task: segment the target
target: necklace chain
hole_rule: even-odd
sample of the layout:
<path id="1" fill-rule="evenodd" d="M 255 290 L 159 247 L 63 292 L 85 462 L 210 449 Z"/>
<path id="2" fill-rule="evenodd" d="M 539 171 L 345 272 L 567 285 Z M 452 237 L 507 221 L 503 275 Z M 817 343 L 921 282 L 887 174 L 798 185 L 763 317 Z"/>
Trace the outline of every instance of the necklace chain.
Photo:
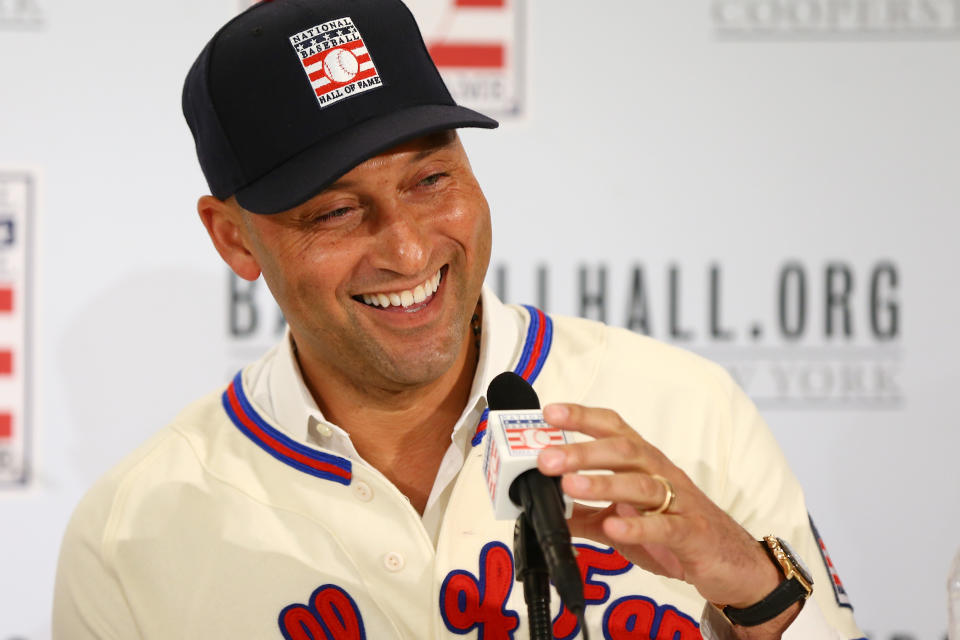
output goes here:
<path id="1" fill-rule="evenodd" d="M 474 337 L 477 361 L 479 362 L 480 354 L 480 348 L 482 333 L 482 301 L 478 301 L 477 305 L 471 319 L 471 329 Z"/>

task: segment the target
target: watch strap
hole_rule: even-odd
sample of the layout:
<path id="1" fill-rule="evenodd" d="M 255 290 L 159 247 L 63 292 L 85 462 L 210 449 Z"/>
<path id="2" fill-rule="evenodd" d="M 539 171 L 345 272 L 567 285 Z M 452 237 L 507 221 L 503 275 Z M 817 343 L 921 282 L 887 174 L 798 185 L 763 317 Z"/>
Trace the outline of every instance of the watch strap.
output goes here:
<path id="1" fill-rule="evenodd" d="M 725 616 L 733 623 L 740 626 L 755 626 L 771 620 L 779 615 L 795 602 L 804 600 L 807 595 L 807 590 L 795 577 L 783 581 L 771 592 L 764 598 L 755 604 L 745 608 L 735 608 L 731 606 L 725 606 L 722 610 Z"/>
<path id="2" fill-rule="evenodd" d="M 741 626 L 755 626 L 771 620 L 779 615 L 797 601 L 803 601 L 812 593 L 812 580 L 802 564 L 798 566 L 791 556 L 792 552 L 787 544 L 780 539 L 770 535 L 760 541 L 771 560 L 781 573 L 785 579 L 765 597 L 753 605 L 743 608 L 735 608 L 729 605 L 722 608 L 722 612 L 733 624 Z"/>

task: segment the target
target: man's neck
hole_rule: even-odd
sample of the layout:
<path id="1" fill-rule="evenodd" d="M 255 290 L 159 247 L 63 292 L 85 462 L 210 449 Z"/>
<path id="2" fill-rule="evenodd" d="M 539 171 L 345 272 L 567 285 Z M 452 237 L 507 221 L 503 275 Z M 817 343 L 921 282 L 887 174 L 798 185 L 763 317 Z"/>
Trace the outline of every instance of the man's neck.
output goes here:
<path id="1" fill-rule="evenodd" d="M 453 366 L 444 375 L 427 385 L 401 390 L 378 388 L 369 384 L 336 384 L 330 377 L 324 378 L 309 373 L 311 367 L 306 363 L 299 363 L 306 384 L 325 418 L 347 431 L 358 454 L 387 477 L 409 498 L 416 509 L 422 514 L 434 482 L 441 461 L 451 441 L 451 435 L 468 402 L 479 358 L 479 336 L 468 335 L 466 342 Z M 322 389 L 312 381 L 324 379 Z"/>

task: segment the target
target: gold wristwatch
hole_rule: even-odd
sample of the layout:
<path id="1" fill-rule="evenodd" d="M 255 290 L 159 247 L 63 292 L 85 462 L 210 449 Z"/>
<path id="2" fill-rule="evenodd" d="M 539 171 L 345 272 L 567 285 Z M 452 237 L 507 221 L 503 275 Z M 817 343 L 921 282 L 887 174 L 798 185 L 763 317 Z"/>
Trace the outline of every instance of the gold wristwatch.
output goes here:
<path id="1" fill-rule="evenodd" d="M 784 576 L 784 580 L 767 596 L 755 604 L 745 608 L 723 607 L 722 611 L 731 623 L 741 626 L 755 626 L 775 618 L 796 602 L 805 600 L 811 595 L 813 588 L 813 580 L 809 571 L 800 558 L 786 542 L 780 538 L 771 535 L 765 537 L 761 543 Z"/>

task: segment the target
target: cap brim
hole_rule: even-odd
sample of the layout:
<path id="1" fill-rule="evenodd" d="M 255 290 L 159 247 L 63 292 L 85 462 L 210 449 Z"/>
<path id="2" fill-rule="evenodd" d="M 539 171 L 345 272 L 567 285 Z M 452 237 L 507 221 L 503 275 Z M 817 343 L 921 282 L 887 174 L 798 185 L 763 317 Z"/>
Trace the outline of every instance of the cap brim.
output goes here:
<path id="1" fill-rule="evenodd" d="M 249 211 L 262 214 L 274 214 L 293 208 L 319 193 L 359 164 L 406 141 L 441 130 L 466 127 L 497 128 L 498 122 L 475 111 L 455 105 L 418 105 L 365 121 L 315 144 L 233 194 L 241 206 Z"/>

